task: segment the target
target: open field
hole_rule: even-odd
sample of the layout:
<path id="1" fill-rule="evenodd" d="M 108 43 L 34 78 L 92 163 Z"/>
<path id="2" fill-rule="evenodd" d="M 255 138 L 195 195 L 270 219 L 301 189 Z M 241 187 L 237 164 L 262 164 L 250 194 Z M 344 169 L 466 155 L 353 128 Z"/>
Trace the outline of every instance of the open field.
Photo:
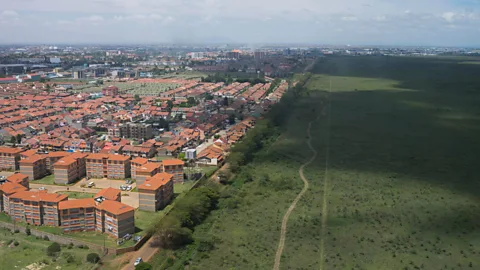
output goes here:
<path id="1" fill-rule="evenodd" d="M 53 257 L 47 256 L 46 251 L 47 247 L 53 242 L 38 239 L 34 236 L 30 236 L 20 233 L 15 234 L 5 229 L 0 228 L 0 233 L 1 237 L 0 242 L 0 264 L 2 269 L 25 269 L 24 267 L 45 261 L 49 263 L 41 269 L 49 270 L 52 269 L 65 269 L 69 270 L 80 269 L 92 269 L 93 265 L 85 261 L 87 254 L 94 252 L 94 250 L 81 249 L 75 246 L 70 249 L 63 245 L 61 252 L 53 262 Z M 11 240 L 19 242 L 19 246 L 10 247 L 7 245 Z M 67 263 L 66 254 L 70 254 L 74 257 L 73 262 Z"/>
<path id="2" fill-rule="evenodd" d="M 319 154 L 314 162 L 305 168 L 305 176 L 309 182 L 309 189 L 291 214 L 280 269 L 477 269 L 480 265 L 480 216 L 478 158 L 480 145 L 480 65 L 462 65 L 462 58 L 331 57 L 322 59 L 314 68 L 314 74 L 307 85 L 310 90 L 292 109 L 286 129 L 275 143 L 258 153 L 254 161 L 244 167 L 231 186 L 227 187 L 218 208 L 194 231 L 195 243 L 179 250 L 158 253 L 152 264 L 162 268 L 174 269 L 188 262 L 192 269 L 272 269 L 279 238 L 281 221 L 286 210 L 303 186 L 298 173 L 300 165 L 309 159 L 311 154 L 305 142 L 307 123 L 323 111 L 319 120 L 311 126 L 312 144 Z"/>
<path id="3" fill-rule="evenodd" d="M 93 198 L 95 194 L 93 193 L 75 192 L 67 191 L 63 191 L 61 192 L 56 192 L 59 194 L 64 194 L 69 196 L 69 199 L 78 199 L 89 198 Z"/>
<path id="4" fill-rule="evenodd" d="M 129 94 L 148 95 L 156 95 L 171 89 L 174 89 L 181 85 L 177 84 L 171 83 L 145 83 L 123 82 L 105 82 L 104 85 L 94 86 L 96 85 L 82 85 L 74 86 L 73 92 L 83 92 L 90 93 L 101 92 L 103 88 L 112 85 L 118 87 L 120 92 L 125 92 Z"/>
<path id="5" fill-rule="evenodd" d="M 31 183 L 38 184 L 55 185 L 54 180 L 54 175 L 52 174 L 50 175 L 44 177 L 44 178 L 36 180 L 32 180 Z"/>

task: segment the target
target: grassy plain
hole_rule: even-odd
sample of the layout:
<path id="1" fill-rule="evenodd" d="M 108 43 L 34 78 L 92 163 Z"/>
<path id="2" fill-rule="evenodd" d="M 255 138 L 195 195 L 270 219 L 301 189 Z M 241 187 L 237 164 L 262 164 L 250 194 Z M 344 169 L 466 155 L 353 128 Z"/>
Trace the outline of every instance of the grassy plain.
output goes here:
<path id="1" fill-rule="evenodd" d="M 478 168 L 478 156 L 480 145 L 480 65 L 464 65 L 464 59 L 447 58 L 347 57 L 322 58 L 314 69 L 314 74 L 307 86 L 310 91 L 292 109 L 289 121 L 280 137 L 256 155 L 256 159 L 242 170 L 252 176 L 253 181 L 245 183 L 245 176 L 237 175 L 232 186 L 227 188 L 218 210 L 213 211 L 206 221 L 194 230 L 196 243 L 180 250 L 159 253 L 152 262 L 161 268 L 176 269 L 187 262 L 195 269 L 268 269 L 272 267 L 279 237 L 280 223 L 284 213 L 302 186 L 297 170 L 311 155 L 305 143 L 307 123 L 325 109 L 319 121 L 312 125 L 312 142 L 319 154 L 313 164 L 305 169 L 305 176 L 310 180 L 310 188 L 290 217 L 286 241 L 280 269 L 477 269 L 480 265 L 480 187 Z M 326 228 L 322 229 L 322 215 L 327 214 Z M 324 195 L 327 202 L 327 213 L 322 212 Z M 206 246 L 205 242 L 215 244 Z"/>
<path id="2" fill-rule="evenodd" d="M 87 254 L 96 251 L 83 249 L 75 247 L 68 249 L 65 245 L 62 250 L 58 257 L 56 257 L 54 262 L 52 257 L 46 256 L 46 249 L 52 242 L 41 239 L 38 239 L 34 236 L 30 236 L 20 233 L 15 234 L 5 229 L 0 228 L 0 264 L 2 269 L 26 269 L 25 267 L 35 263 L 48 262 L 42 269 L 48 270 L 55 269 L 64 269 L 68 270 L 81 269 L 92 269 L 93 265 L 85 261 Z M 67 263 L 65 255 L 67 253 L 71 254 L 74 258 L 74 262 Z M 10 241 L 17 241 L 20 245 L 12 247 L 7 246 Z"/>
<path id="3" fill-rule="evenodd" d="M 44 178 L 36 180 L 31 181 L 32 183 L 37 184 L 54 185 L 55 185 L 54 179 L 54 175 L 52 174 L 50 175 L 44 177 Z"/>
<path id="4" fill-rule="evenodd" d="M 78 192 L 67 191 L 63 191 L 61 192 L 56 192 L 59 194 L 64 194 L 69 196 L 69 199 L 78 199 L 89 198 L 93 198 L 95 194 L 94 193 Z"/>

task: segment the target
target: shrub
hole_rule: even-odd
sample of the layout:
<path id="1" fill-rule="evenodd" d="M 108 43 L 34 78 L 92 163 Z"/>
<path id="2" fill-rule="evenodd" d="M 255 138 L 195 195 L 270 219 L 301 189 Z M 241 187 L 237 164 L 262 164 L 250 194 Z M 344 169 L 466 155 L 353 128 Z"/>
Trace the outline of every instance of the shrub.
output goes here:
<path id="1" fill-rule="evenodd" d="M 96 263 L 100 261 L 100 256 L 96 253 L 91 253 L 87 255 L 86 260 L 91 263 Z"/>
<path id="2" fill-rule="evenodd" d="M 43 259 L 41 262 L 46 265 L 50 264 L 48 263 L 50 262 L 46 259 Z"/>
<path id="3" fill-rule="evenodd" d="M 64 253 L 63 255 L 66 260 L 67 263 L 71 263 L 75 262 L 75 257 L 70 253 Z"/>
<path id="4" fill-rule="evenodd" d="M 74 245 L 75 244 L 71 243 L 67 246 L 68 249 L 72 249 Z"/>
<path id="5" fill-rule="evenodd" d="M 31 231 L 29 227 L 27 227 L 25 232 L 27 236 L 30 236 L 31 235 Z"/>
<path id="6" fill-rule="evenodd" d="M 45 235 L 43 238 L 43 240 L 48 241 L 49 241 L 49 237 Z"/>
<path id="7" fill-rule="evenodd" d="M 149 270 L 153 269 L 152 266 L 153 265 L 149 265 L 151 264 L 144 262 L 139 263 L 136 267 L 135 265 L 135 270 Z"/>
<path id="8" fill-rule="evenodd" d="M 14 246 L 18 246 L 19 244 L 19 242 L 17 241 L 15 241 L 13 242 Z"/>
<path id="9" fill-rule="evenodd" d="M 13 241 L 14 240 L 9 240 L 7 243 L 7 245 L 10 245 Z"/>
<path id="10" fill-rule="evenodd" d="M 47 251 L 47 255 L 50 256 L 54 256 L 59 252 L 61 251 L 61 248 L 59 244 L 55 242 L 53 242 L 49 247 L 48 245 Z"/>
<path id="11" fill-rule="evenodd" d="M 15 233 L 19 233 L 19 229 L 15 229 L 14 232 Z"/>

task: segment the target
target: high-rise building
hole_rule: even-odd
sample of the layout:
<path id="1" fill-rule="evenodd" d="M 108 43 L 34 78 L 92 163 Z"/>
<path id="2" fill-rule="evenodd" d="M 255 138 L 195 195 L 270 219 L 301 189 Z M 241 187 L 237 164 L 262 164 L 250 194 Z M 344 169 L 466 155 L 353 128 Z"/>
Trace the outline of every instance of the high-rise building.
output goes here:
<path id="1" fill-rule="evenodd" d="M 128 138 L 143 139 L 151 139 L 153 136 L 152 130 L 152 126 L 150 124 L 132 123 L 127 123 L 125 124 L 121 124 L 118 126 L 120 133 L 120 137 Z"/>
<path id="2" fill-rule="evenodd" d="M 81 79 L 85 78 L 85 74 L 84 74 L 83 70 L 73 70 L 72 75 L 73 79 Z"/>

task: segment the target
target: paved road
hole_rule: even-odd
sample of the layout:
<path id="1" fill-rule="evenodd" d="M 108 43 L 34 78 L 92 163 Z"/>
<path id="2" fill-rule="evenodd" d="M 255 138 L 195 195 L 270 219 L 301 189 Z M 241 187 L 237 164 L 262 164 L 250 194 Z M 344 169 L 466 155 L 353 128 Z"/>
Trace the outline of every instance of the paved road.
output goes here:
<path id="1" fill-rule="evenodd" d="M 139 257 L 140 257 L 145 261 L 149 261 L 155 254 L 155 253 L 160 249 L 156 247 L 152 247 L 151 244 L 153 241 L 154 237 L 152 237 L 138 250 L 132 254 L 130 255 L 132 256 L 130 262 L 121 269 L 124 270 L 133 270 L 135 269 L 134 264 L 135 260 Z"/>

